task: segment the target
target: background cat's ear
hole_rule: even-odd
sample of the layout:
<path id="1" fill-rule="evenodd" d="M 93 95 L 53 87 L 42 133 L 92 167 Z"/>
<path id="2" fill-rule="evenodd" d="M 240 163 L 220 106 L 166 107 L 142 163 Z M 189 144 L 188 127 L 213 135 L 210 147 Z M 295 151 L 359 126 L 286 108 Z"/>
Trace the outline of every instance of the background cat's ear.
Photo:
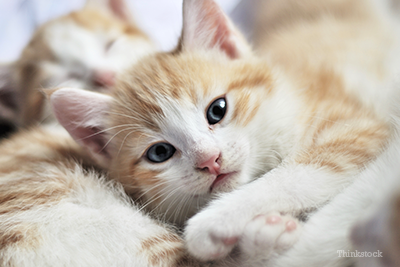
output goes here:
<path id="1" fill-rule="evenodd" d="M 13 125 L 17 125 L 18 123 L 19 110 L 18 99 L 19 92 L 16 87 L 14 79 L 14 70 L 15 66 L 13 62 L 8 64 L 0 64 L 0 124 L 4 125 L 7 124 L 11 126 Z"/>
<path id="2" fill-rule="evenodd" d="M 108 140 L 106 133 L 106 119 L 108 110 L 110 105 L 113 101 L 112 97 L 98 93 L 72 88 L 63 88 L 52 91 L 46 91 L 53 111 L 55 116 L 59 122 L 70 134 L 77 142 L 89 151 L 95 161 L 102 167 L 107 168 L 111 158 L 109 151 Z"/>
<path id="3" fill-rule="evenodd" d="M 251 48 L 243 36 L 235 27 L 231 21 L 214 0 L 183 0 L 183 25 L 182 34 L 178 48 L 179 49 L 193 50 L 196 49 L 209 49 L 216 48 L 223 52 L 229 57 L 233 59 L 240 58 L 251 54 Z"/>
<path id="4" fill-rule="evenodd" d="M 115 16 L 123 21 L 128 22 L 133 22 L 132 15 L 131 15 L 129 7 L 125 1 L 126 0 L 87 0 L 86 3 L 86 7 L 99 9 L 99 8 L 110 12 Z"/>

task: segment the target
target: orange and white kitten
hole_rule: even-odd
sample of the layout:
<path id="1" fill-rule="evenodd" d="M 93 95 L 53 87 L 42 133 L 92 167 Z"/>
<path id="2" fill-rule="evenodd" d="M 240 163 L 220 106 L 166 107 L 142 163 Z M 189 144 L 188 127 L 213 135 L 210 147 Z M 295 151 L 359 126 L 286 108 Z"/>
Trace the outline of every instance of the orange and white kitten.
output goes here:
<path id="1" fill-rule="evenodd" d="M 298 239 L 301 229 L 296 217 L 304 217 L 324 205 L 350 185 L 365 166 L 381 154 L 391 134 L 388 105 L 399 71 L 400 40 L 388 2 L 369 0 L 333 0 L 269 1 L 272 14 L 287 20 L 272 19 L 266 39 L 259 39 L 259 55 L 254 52 L 215 2 L 211 0 L 185 0 L 183 8 L 183 30 L 179 45 L 175 51 L 155 54 L 142 60 L 118 79 L 115 89 L 110 96 L 68 87 L 53 91 L 49 98 L 57 118 L 75 140 L 87 149 L 99 165 L 109 170 L 112 177 L 122 183 L 127 193 L 150 210 L 163 214 L 166 219 L 181 225 L 190 217 L 185 230 L 188 250 L 199 259 L 212 260 L 225 257 L 238 245 L 254 262 L 245 266 L 257 266 L 264 263 L 270 257 L 290 247 Z"/>
<path id="2" fill-rule="evenodd" d="M 114 84 L 115 76 L 142 57 L 154 51 L 155 47 L 148 37 L 134 25 L 126 4 L 123 0 L 88 0 L 84 8 L 48 22 L 41 26 L 35 33 L 17 61 L 11 64 L 0 66 L 0 110 L 2 119 L 19 127 L 25 127 L 39 122 L 52 121 L 51 112 L 45 104 L 44 97 L 40 90 L 44 88 L 51 88 L 62 85 L 76 86 L 95 91 L 106 91 Z"/>
<path id="3" fill-rule="evenodd" d="M 182 238 L 171 228 L 148 217 L 136 207 L 126 195 L 120 185 L 107 181 L 104 176 L 91 167 L 94 163 L 83 149 L 79 147 L 64 129 L 44 126 L 28 131 L 22 130 L 8 139 L 3 140 L 0 146 L 0 266 L 26 267 L 31 266 L 123 266 L 152 267 L 201 266 L 187 255 Z"/>

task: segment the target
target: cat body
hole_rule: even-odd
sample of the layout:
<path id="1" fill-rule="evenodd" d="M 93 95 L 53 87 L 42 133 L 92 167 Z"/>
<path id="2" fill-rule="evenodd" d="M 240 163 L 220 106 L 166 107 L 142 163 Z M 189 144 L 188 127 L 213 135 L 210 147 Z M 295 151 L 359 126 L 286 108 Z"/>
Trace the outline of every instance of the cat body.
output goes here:
<path id="1" fill-rule="evenodd" d="M 90 90 L 106 92 L 114 85 L 115 76 L 140 58 L 153 52 L 155 48 L 152 42 L 133 22 L 126 5 L 124 1 L 114 0 L 101 1 L 97 0 L 89 0 L 84 8 L 48 22 L 38 28 L 16 62 L 2 66 L 0 72 L 3 85 L 0 85 L 1 107 L 9 111 L 2 118 L 18 127 L 26 127 L 39 122 L 54 121 L 49 108 L 45 105 L 44 96 L 39 90 L 64 85 L 78 86 Z"/>

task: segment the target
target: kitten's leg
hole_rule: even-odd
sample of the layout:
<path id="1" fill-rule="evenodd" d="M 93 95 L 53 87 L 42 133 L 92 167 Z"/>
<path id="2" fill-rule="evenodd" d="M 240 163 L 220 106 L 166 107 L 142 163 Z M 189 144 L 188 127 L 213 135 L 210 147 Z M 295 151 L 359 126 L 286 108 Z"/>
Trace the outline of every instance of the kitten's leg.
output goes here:
<path id="1" fill-rule="evenodd" d="M 272 211 L 282 212 L 296 216 L 302 211 L 318 207 L 336 195 L 351 181 L 347 178 L 338 176 L 325 170 L 299 165 L 293 167 L 277 168 L 259 179 L 212 202 L 209 206 L 189 220 L 185 233 L 189 251 L 195 256 L 203 260 L 210 260 L 225 257 L 235 245 L 233 241 L 238 240 L 243 236 L 246 225 L 260 214 L 267 214 Z"/>

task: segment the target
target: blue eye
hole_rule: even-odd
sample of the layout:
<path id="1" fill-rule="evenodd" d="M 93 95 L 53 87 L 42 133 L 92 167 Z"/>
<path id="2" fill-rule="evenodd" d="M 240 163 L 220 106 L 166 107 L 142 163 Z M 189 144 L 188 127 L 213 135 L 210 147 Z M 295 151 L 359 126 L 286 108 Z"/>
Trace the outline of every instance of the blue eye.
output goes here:
<path id="1" fill-rule="evenodd" d="M 226 109 L 227 107 L 225 98 L 220 98 L 212 102 L 207 111 L 207 119 L 209 124 L 212 125 L 217 123 L 222 120 L 226 112 Z"/>
<path id="2" fill-rule="evenodd" d="M 146 154 L 147 158 L 152 162 L 157 163 L 161 163 L 167 160 L 173 156 L 176 150 L 171 144 L 165 143 L 157 143 L 149 148 Z"/>

